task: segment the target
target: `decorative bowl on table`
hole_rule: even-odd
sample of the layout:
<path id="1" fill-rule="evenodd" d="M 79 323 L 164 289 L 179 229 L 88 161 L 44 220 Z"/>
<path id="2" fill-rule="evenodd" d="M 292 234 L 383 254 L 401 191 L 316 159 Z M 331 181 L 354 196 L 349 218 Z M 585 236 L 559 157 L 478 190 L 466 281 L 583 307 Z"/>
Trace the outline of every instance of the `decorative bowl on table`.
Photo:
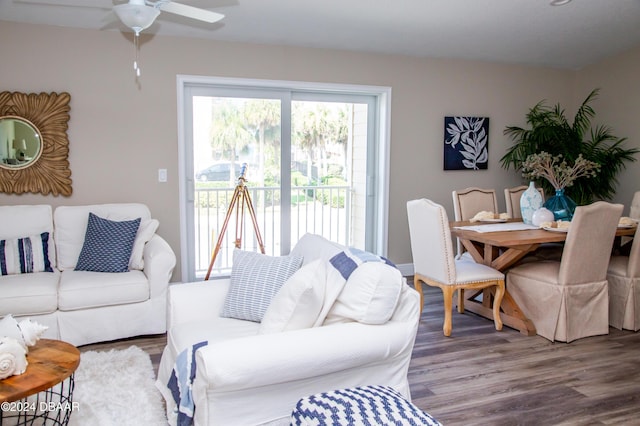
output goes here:
<path id="1" fill-rule="evenodd" d="M 540 226 L 541 228 L 542 223 L 547 222 L 554 222 L 554 214 L 549 210 L 547 208 L 541 207 L 533 213 L 532 218 L 532 224 L 535 226 Z"/>

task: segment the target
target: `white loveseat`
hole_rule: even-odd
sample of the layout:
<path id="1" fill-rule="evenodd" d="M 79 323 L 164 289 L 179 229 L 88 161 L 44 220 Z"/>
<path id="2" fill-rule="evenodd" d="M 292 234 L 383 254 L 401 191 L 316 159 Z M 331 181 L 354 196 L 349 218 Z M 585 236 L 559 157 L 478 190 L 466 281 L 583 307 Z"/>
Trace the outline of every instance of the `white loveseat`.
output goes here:
<path id="1" fill-rule="evenodd" d="M 320 392 L 367 385 L 384 385 L 393 387 L 409 400 L 410 394 L 407 375 L 418 326 L 420 297 L 395 268 L 378 262 L 362 263 L 341 288 L 333 285 L 339 282 L 331 272 L 328 260 L 346 248 L 314 235 L 306 234 L 297 244 L 290 255 L 303 257 L 303 265 L 281 288 L 271 302 L 261 323 L 221 316 L 231 280 L 225 279 L 173 285 L 169 287 L 167 344 L 159 368 L 157 386 L 165 397 L 170 424 L 175 424 L 176 408 L 168 383 L 171 379 L 176 360 L 183 351 L 204 340 L 208 343 L 195 351 L 195 378 L 192 384 L 192 398 L 195 404 L 194 425 L 226 425 L 289 424 L 289 416 L 300 398 Z M 303 297 L 283 300 L 284 288 L 293 283 L 321 298 L 319 307 Z M 320 310 L 321 323 L 301 328 L 304 315 Z M 297 303 L 296 312 L 289 312 L 284 307 Z M 330 293 L 337 288 L 339 292 L 331 298 Z"/>
<path id="2" fill-rule="evenodd" d="M 49 327 L 43 337 L 60 339 L 75 345 L 80 345 L 141 335 L 166 332 L 166 303 L 167 287 L 176 263 L 175 254 L 165 240 L 155 233 L 159 222 L 152 218 L 147 205 L 132 203 L 78 206 L 60 206 L 54 210 L 48 205 L 30 205 L 0 206 L 0 238 L 7 246 L 17 239 L 49 233 L 38 255 L 34 245 L 33 264 L 43 261 L 39 257 L 47 248 L 50 272 L 16 273 L 0 276 L 0 317 L 10 314 L 17 318 L 27 317 Z M 74 270 L 83 246 L 90 212 L 111 221 L 124 221 L 140 218 L 127 271 L 115 273 Z M 13 268 L 5 266 L 5 273 Z M 6 259 L 11 259 L 12 254 L 7 254 Z"/>

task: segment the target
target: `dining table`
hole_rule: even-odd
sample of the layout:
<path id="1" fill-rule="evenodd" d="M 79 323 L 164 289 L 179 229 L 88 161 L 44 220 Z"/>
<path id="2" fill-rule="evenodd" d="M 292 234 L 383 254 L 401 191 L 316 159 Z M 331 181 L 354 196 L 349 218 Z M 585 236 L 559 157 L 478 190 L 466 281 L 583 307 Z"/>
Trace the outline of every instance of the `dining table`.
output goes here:
<path id="1" fill-rule="evenodd" d="M 551 228 L 544 229 L 536 226 L 525 224 L 519 219 L 509 219 L 505 221 L 478 222 L 462 221 L 450 222 L 451 235 L 459 239 L 465 249 L 475 261 L 492 267 L 503 272 L 534 251 L 543 244 L 550 243 L 564 243 L 567 236 L 566 230 Z M 504 324 L 519 331 L 524 334 L 531 336 L 536 334 L 535 326 L 531 320 L 527 318 L 510 294 L 507 285 L 501 305 L 501 318 Z M 464 299 L 459 303 L 464 303 L 464 309 L 493 320 L 492 302 L 494 298 L 495 288 L 474 291 L 466 291 Z M 634 236 L 637 226 L 620 226 L 616 232 L 616 237 L 627 236 Z"/>

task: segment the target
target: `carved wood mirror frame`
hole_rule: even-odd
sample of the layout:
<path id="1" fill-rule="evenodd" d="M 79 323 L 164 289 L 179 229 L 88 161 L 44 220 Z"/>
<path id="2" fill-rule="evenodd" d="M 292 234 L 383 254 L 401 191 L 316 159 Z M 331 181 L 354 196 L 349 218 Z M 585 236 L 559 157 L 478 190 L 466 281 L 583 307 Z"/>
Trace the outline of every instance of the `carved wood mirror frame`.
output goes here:
<path id="1" fill-rule="evenodd" d="M 0 167 L 0 192 L 18 194 L 27 192 L 69 196 L 72 192 L 68 155 L 69 151 L 69 143 L 67 134 L 70 108 L 70 96 L 67 92 L 55 93 L 28 94 L 17 92 L 0 92 L 0 118 L 8 116 L 22 118 L 34 125 L 41 135 L 41 153 L 39 158 L 25 167 L 19 168 Z"/>

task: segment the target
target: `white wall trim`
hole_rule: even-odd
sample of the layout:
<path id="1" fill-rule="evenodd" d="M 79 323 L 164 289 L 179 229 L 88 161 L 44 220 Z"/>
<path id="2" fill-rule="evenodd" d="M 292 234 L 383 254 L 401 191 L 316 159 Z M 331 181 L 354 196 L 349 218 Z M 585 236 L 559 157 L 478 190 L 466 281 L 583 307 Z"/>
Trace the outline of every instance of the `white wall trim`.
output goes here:
<path id="1" fill-rule="evenodd" d="M 381 199 L 378 205 L 380 210 L 378 213 L 380 220 L 377 222 L 379 227 L 376 233 L 378 236 L 378 242 L 377 251 L 386 257 L 388 255 L 389 209 L 390 155 L 390 138 L 391 116 L 391 88 L 387 87 L 379 94 L 380 98 L 378 116 L 381 131 L 380 140 L 380 145 L 381 149 L 378 169 L 383 171 L 383 177 L 378 183 L 378 193 L 381 194 Z"/>
<path id="2" fill-rule="evenodd" d="M 405 264 L 397 264 L 396 266 L 400 271 L 403 277 L 412 276 L 414 273 L 414 267 L 412 263 L 407 263 Z"/>
<path id="3" fill-rule="evenodd" d="M 184 282 L 187 275 L 188 266 L 187 257 L 187 237 L 186 232 L 187 216 L 187 188 L 184 187 L 187 181 L 186 177 L 184 151 L 185 151 L 185 141 L 184 104 L 184 94 L 185 84 L 191 81 L 186 76 L 178 75 L 176 83 L 177 85 L 177 121 L 178 155 L 178 171 L 179 193 L 179 213 L 180 225 L 179 229 L 181 256 L 180 262 L 181 268 L 181 274 L 180 281 Z"/>

